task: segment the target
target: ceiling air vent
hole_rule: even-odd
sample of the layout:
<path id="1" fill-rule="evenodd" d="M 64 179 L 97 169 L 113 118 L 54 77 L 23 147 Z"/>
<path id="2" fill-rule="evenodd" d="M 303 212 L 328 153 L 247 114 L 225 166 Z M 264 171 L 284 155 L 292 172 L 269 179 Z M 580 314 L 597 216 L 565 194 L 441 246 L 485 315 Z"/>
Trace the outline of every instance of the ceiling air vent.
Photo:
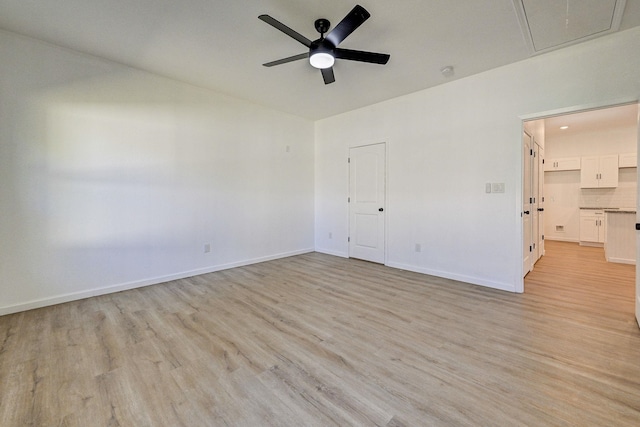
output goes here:
<path id="1" fill-rule="evenodd" d="M 515 8 L 525 40 L 532 54 L 538 54 L 557 49 L 598 37 L 618 31 L 627 0 L 512 0 Z"/>

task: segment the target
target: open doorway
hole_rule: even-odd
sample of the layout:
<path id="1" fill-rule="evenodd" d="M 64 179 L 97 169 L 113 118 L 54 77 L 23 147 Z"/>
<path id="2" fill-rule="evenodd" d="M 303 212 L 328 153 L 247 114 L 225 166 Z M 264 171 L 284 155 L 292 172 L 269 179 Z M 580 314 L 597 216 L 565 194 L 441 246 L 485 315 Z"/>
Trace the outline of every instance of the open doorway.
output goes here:
<path id="1" fill-rule="evenodd" d="M 633 312 L 635 293 L 636 235 L 635 229 L 638 185 L 637 161 L 638 141 L 638 104 L 634 103 L 531 120 L 524 122 L 524 129 L 540 146 L 544 164 L 540 177 L 539 201 L 544 212 L 539 225 L 543 232 L 545 245 L 530 272 L 524 271 L 524 292 L 538 292 L 542 289 L 564 295 L 578 303 L 588 305 L 593 303 L 595 309 L 602 298 L 619 299 Z"/>
<path id="2" fill-rule="evenodd" d="M 637 122 L 638 104 L 624 105 L 527 121 L 524 128 L 535 136 L 535 142 L 540 148 L 544 164 L 538 191 L 540 202 L 544 204 L 544 214 L 542 228 L 545 240 L 572 242 L 585 246 L 604 247 L 606 224 L 603 217 L 606 210 L 636 211 L 638 178 L 636 157 L 638 126 Z M 634 263 L 633 259 L 625 259 L 630 263 Z"/>

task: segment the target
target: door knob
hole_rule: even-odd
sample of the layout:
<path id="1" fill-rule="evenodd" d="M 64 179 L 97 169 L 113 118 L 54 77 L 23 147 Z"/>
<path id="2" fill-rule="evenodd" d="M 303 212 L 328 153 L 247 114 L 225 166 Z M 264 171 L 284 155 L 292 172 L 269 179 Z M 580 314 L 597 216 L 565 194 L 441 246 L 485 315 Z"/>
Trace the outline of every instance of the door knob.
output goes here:
<path id="1" fill-rule="evenodd" d="M 540 212 L 544 211 L 544 208 L 539 208 L 536 210 Z"/>
<path id="2" fill-rule="evenodd" d="M 530 213 L 530 211 L 524 211 L 524 215 L 525 214 L 529 215 Z"/>
<path id="3" fill-rule="evenodd" d="M 379 212 L 383 212 L 385 210 L 383 208 L 379 208 L 378 210 Z"/>

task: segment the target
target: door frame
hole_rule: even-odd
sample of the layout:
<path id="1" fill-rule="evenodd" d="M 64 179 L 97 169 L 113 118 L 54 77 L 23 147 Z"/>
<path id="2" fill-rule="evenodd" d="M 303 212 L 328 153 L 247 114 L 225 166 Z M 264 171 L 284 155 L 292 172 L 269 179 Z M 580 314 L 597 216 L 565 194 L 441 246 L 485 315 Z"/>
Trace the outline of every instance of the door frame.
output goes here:
<path id="1" fill-rule="evenodd" d="M 389 203 L 389 144 L 386 141 L 367 143 L 360 143 L 348 144 L 347 149 L 346 158 L 349 159 L 351 149 L 359 148 L 377 145 L 384 145 L 385 163 L 384 191 L 385 195 L 384 200 L 384 246 L 384 254 L 383 265 L 387 266 L 388 258 L 388 252 L 389 218 L 389 211 L 388 207 Z M 351 204 L 348 199 L 347 218 L 347 224 L 348 236 L 352 236 L 351 223 Z M 347 194 L 349 199 L 351 196 L 351 189 L 350 185 L 351 177 L 350 163 L 346 162 L 347 172 Z M 350 242 L 347 243 L 347 258 L 350 258 Z"/>
<path id="2" fill-rule="evenodd" d="M 522 139 L 522 149 L 521 148 L 523 162 L 522 173 L 523 179 L 522 188 L 523 192 L 522 197 L 522 209 L 521 213 L 522 225 L 522 265 L 523 275 L 528 274 L 533 268 L 534 261 L 532 260 L 533 254 L 532 248 L 533 242 L 533 191 L 533 182 L 532 178 L 533 174 L 532 168 L 533 164 L 533 154 L 534 137 L 525 130 L 523 130 Z M 529 253 L 527 257 L 525 247 L 524 249 L 527 235 L 529 239 Z M 528 138 L 529 145 L 527 151 L 523 149 L 527 147 L 525 143 L 525 138 Z M 529 195 L 529 203 L 525 202 L 525 195 Z M 528 230 L 527 230 L 524 223 L 528 223 Z M 528 180 L 529 188 L 525 189 Z M 527 155 L 528 150 L 531 154 Z"/>
<path id="3" fill-rule="evenodd" d="M 518 116 L 520 123 L 518 138 L 518 147 L 522 147 L 522 136 L 525 130 L 524 123 L 529 121 L 582 112 L 593 110 L 610 108 L 624 105 L 637 104 L 640 110 L 640 96 L 629 97 L 602 102 L 565 107 Z M 524 209 L 523 196 L 522 192 L 524 187 L 523 149 L 519 148 L 520 163 L 520 185 L 517 191 L 516 204 L 516 216 L 518 220 L 519 247 L 520 255 L 518 258 L 518 264 L 519 278 L 515 281 L 515 285 L 514 289 L 516 293 L 523 293 L 525 289 L 524 284 L 524 267 L 522 262 L 524 255 L 523 249 L 524 239 L 524 231 L 522 218 L 520 216 Z M 640 156 L 640 122 L 637 146 L 637 150 Z M 638 187 L 640 192 L 640 173 L 638 176 Z M 636 282 L 638 279 L 638 271 L 636 271 Z M 640 301 L 635 302 L 640 306 Z M 637 267 L 640 263 L 636 263 Z M 640 325 L 640 317 L 638 321 Z"/>

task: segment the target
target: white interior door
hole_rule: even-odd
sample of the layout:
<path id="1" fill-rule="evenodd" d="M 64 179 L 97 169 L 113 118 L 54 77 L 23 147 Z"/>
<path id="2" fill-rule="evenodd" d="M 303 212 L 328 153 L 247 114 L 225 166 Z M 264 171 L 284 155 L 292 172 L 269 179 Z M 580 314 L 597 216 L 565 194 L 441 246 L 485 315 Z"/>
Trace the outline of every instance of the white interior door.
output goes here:
<path id="1" fill-rule="evenodd" d="M 385 263 L 385 207 L 386 165 L 385 143 L 352 148 L 349 155 L 350 175 L 350 219 L 349 256 L 378 263 Z"/>
<path id="2" fill-rule="evenodd" d="M 538 207 L 537 211 L 538 219 L 538 228 L 539 228 L 537 236 L 538 248 L 538 259 L 544 255 L 544 149 L 538 145 L 538 157 L 537 161 L 538 165 L 538 186 L 537 199 Z"/>
<path id="3" fill-rule="evenodd" d="M 523 135 L 523 206 L 522 214 L 523 226 L 523 276 L 527 274 L 532 269 L 532 250 L 533 250 L 531 213 L 532 205 L 531 164 L 532 154 L 532 137 L 525 132 Z"/>
<path id="4" fill-rule="evenodd" d="M 531 208 L 532 228 L 532 235 L 531 240 L 532 248 L 532 257 L 531 261 L 532 265 L 531 270 L 540 257 L 538 243 L 538 237 L 540 233 L 540 218 L 538 209 L 539 205 L 539 200 L 538 196 L 539 190 L 539 169 L 538 158 L 539 154 L 538 145 L 533 136 L 532 138 L 532 143 L 533 157 L 531 160 L 531 182 L 532 190 L 531 194 L 532 200 Z"/>
<path id="5" fill-rule="evenodd" d="M 640 327 L 640 262 L 636 262 L 636 279 L 635 312 L 637 322 Z M 640 181 L 637 185 L 637 191 L 638 195 L 637 199 L 636 216 L 636 229 L 638 228 L 638 224 L 640 224 Z M 638 129 L 637 155 L 640 155 L 640 103 L 639 108 L 637 124 Z M 637 254 L 640 254 L 640 232 L 636 232 L 636 244 Z"/>

